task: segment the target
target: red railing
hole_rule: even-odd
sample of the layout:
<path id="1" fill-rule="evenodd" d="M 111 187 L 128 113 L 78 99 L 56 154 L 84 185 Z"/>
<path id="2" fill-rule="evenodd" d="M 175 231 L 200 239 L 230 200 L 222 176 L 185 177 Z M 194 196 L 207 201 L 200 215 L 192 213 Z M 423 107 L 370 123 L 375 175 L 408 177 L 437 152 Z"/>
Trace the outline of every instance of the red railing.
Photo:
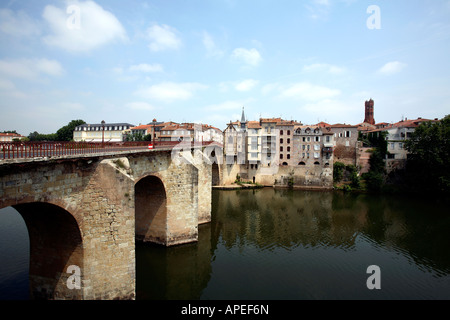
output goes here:
<path id="1" fill-rule="evenodd" d="M 54 157 L 76 155 L 81 155 L 97 153 L 106 153 L 126 151 L 166 148 L 173 148 L 181 143 L 177 141 L 158 141 L 154 142 L 107 142 L 103 143 L 83 142 L 0 142 L 0 160 L 5 159 L 33 158 L 46 157 Z M 215 142 L 202 142 L 202 146 L 205 146 Z"/>

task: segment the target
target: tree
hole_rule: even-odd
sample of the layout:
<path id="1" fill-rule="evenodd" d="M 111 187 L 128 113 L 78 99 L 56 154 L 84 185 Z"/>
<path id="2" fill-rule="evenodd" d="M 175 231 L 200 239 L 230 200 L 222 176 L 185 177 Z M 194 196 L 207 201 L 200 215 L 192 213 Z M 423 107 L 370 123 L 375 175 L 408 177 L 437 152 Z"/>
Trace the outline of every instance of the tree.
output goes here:
<path id="1" fill-rule="evenodd" d="M 56 140 L 59 141 L 69 141 L 73 140 L 73 132 L 75 128 L 76 127 L 80 125 L 85 124 L 86 122 L 82 120 L 72 120 L 69 124 L 59 129 L 56 133 Z"/>
<path id="2" fill-rule="evenodd" d="M 29 142 L 30 141 L 36 141 L 34 142 L 43 141 L 55 141 L 56 139 L 56 134 L 41 134 L 36 131 L 33 132 L 28 135 Z"/>
<path id="3" fill-rule="evenodd" d="M 345 164 L 341 162 L 335 162 L 333 165 L 333 178 L 334 182 L 340 182 L 342 179 L 344 175 Z"/>
<path id="4" fill-rule="evenodd" d="M 450 172 L 449 168 L 450 146 L 450 115 L 448 115 L 437 122 L 424 122 L 419 125 L 411 135 L 410 139 L 405 142 L 405 147 L 409 153 L 406 170 L 408 184 L 417 190 L 432 192 L 450 193 Z"/>

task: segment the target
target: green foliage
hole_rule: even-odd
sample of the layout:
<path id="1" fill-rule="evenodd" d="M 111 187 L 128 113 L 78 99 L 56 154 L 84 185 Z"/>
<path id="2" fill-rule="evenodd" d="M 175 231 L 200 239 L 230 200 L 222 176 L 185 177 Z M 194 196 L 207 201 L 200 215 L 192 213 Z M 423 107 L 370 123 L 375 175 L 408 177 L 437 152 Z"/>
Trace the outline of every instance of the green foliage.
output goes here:
<path id="1" fill-rule="evenodd" d="M 335 182 L 339 182 L 342 180 L 344 173 L 345 164 L 341 162 L 335 162 L 333 166 L 333 181 Z"/>
<path id="2" fill-rule="evenodd" d="M 289 188 L 293 188 L 294 184 L 294 178 L 292 177 L 291 176 L 288 180 L 288 186 Z"/>
<path id="3" fill-rule="evenodd" d="M 37 141 L 35 142 L 42 141 L 56 141 L 56 134 L 41 134 L 36 131 L 31 133 L 28 136 L 29 141 Z"/>
<path id="4" fill-rule="evenodd" d="M 346 171 L 349 176 L 349 180 L 351 181 L 351 186 L 352 188 L 359 189 L 361 186 L 360 182 L 360 178 L 358 174 L 358 170 L 356 166 L 354 165 L 348 165 L 344 168 L 346 168 Z"/>
<path id="5" fill-rule="evenodd" d="M 73 139 L 73 132 L 75 128 L 75 127 L 86 123 L 82 120 L 72 120 L 69 124 L 61 128 L 56 132 L 58 133 L 45 134 L 41 134 L 36 131 L 32 132 L 28 136 L 29 141 L 72 141 Z"/>
<path id="6" fill-rule="evenodd" d="M 376 172 L 372 170 L 368 172 L 363 174 L 363 176 L 362 176 L 366 183 L 366 187 L 368 191 L 376 193 L 378 193 L 383 189 L 384 183 L 384 174 L 380 172 Z"/>
<path id="7" fill-rule="evenodd" d="M 446 193 L 450 193 L 450 172 L 449 168 L 450 146 L 450 115 L 448 115 L 438 122 L 425 122 L 419 125 L 412 134 L 409 140 L 405 142 L 405 147 L 409 152 L 406 173 L 409 185 L 416 191 L 420 190 L 422 191 Z"/>
<path id="8" fill-rule="evenodd" d="M 85 121 L 81 120 L 72 120 L 68 125 L 64 126 L 57 131 L 56 134 L 56 140 L 59 141 L 72 141 L 73 139 L 73 132 L 75 128 L 76 127 L 80 125 L 85 124 Z"/>

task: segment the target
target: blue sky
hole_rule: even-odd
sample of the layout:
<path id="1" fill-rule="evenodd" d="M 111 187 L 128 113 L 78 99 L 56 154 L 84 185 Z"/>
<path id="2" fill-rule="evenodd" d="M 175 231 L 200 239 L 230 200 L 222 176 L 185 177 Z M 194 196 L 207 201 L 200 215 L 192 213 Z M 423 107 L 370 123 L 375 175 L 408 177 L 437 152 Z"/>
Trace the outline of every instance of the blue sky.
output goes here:
<path id="1" fill-rule="evenodd" d="M 82 119 L 89 123 L 110 122 L 147 123 L 152 121 L 201 122 L 224 129 L 229 121 L 239 119 L 243 106 L 250 121 L 262 117 L 279 117 L 311 124 L 319 122 L 357 124 L 364 120 L 364 100 L 375 99 L 375 122 L 396 122 L 403 118 L 441 118 L 450 113 L 450 0 L 371 1 L 353 0 L 295 0 L 287 1 L 247 0 L 69 1 L 21 1 L 5 0 L 0 5 L 0 130 L 16 130 L 25 136 L 34 131 L 50 134 L 74 119 Z"/>

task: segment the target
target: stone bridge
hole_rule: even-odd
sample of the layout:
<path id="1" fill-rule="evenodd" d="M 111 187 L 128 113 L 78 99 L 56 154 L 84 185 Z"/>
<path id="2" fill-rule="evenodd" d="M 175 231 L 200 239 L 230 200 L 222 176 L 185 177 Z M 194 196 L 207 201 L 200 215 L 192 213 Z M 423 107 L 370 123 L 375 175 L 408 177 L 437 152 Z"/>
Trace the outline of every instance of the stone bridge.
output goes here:
<path id="1" fill-rule="evenodd" d="M 169 148 L 165 149 L 63 157 L 39 159 L 7 160 L 0 161 L 0 209 L 11 205 L 22 215 L 28 229 L 30 241 L 30 295 L 34 299 L 135 299 L 135 241 L 146 241 L 168 246 L 198 241 L 198 224 L 211 222 L 211 187 L 213 171 L 211 157 L 207 156 L 204 148 L 191 148 L 176 152 Z"/>

